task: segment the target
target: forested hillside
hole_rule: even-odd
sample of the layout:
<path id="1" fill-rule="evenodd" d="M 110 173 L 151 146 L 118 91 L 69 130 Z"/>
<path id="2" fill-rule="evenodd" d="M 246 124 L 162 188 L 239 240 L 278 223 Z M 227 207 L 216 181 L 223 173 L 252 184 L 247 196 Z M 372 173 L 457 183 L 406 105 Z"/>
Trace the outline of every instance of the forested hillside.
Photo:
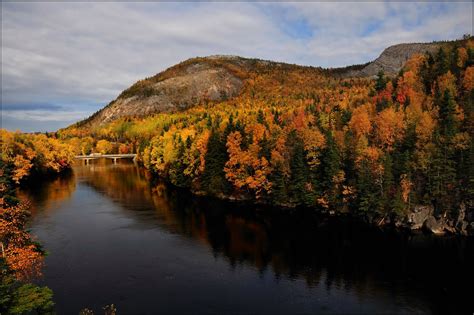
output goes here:
<path id="1" fill-rule="evenodd" d="M 327 211 L 361 214 L 381 223 L 406 216 L 419 205 L 433 206 L 432 215 L 453 225 L 460 221 L 464 231 L 473 220 L 473 161 L 474 39 L 443 43 L 435 53 L 415 54 L 406 63 L 398 75 L 389 77 L 380 72 L 377 78 L 341 78 L 328 71 L 316 68 L 257 62 L 241 76 L 242 86 L 238 96 L 200 100 L 197 106 L 147 117 L 123 117 L 98 126 L 76 125 L 58 132 L 58 137 L 73 144 L 82 153 L 91 153 L 96 139 L 100 139 L 101 151 L 137 152 L 145 167 L 179 187 L 187 187 L 197 193 L 235 199 L 249 199 L 281 206 L 305 206 Z"/>

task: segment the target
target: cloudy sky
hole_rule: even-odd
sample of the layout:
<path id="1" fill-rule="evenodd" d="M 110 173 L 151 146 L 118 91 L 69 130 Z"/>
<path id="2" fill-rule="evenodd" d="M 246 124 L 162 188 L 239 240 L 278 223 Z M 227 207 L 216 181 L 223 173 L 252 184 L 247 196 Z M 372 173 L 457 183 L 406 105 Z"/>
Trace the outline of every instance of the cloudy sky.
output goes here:
<path id="1" fill-rule="evenodd" d="M 123 90 L 138 80 L 155 74 L 176 63 L 191 57 L 218 54 L 229 54 L 317 66 L 331 67 L 362 63 L 375 59 L 388 45 L 404 42 L 419 42 L 460 38 L 463 34 L 472 33 L 472 2 L 443 3 L 439 2 L 399 3 L 370 2 L 366 3 L 293 2 L 289 3 L 225 3 L 136 3 L 114 2 L 91 3 L 29 2 L 18 3 L 2 2 L 2 17 L 1 22 L 2 48 L 1 74 L 2 128 L 26 131 L 52 131 L 88 116 L 112 100 Z"/>

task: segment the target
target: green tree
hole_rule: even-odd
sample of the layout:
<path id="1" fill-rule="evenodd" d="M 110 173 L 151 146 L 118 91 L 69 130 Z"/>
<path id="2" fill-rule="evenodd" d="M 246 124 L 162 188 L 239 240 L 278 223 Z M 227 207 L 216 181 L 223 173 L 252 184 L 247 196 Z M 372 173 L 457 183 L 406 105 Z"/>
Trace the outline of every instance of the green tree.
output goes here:
<path id="1" fill-rule="evenodd" d="M 314 204 L 314 195 L 312 189 L 308 189 L 309 178 L 309 168 L 305 160 L 305 152 L 302 140 L 298 137 L 294 131 L 289 134 L 289 147 L 293 147 L 292 156 L 290 163 L 291 176 L 289 186 L 289 191 L 292 201 L 299 205 L 310 205 Z"/>
<path id="2" fill-rule="evenodd" d="M 212 131 L 208 141 L 207 150 L 205 157 L 205 168 L 202 177 L 201 187 L 210 194 L 217 195 L 223 193 L 229 193 L 231 190 L 231 184 L 226 179 L 224 170 L 225 164 L 228 159 L 228 155 L 226 145 L 226 139 L 215 127 Z"/>
<path id="3" fill-rule="evenodd" d="M 441 135 L 447 137 L 448 139 L 452 138 L 455 134 L 457 130 L 455 115 L 456 113 L 456 104 L 452 95 L 450 91 L 446 89 L 443 94 L 442 98 L 439 103 L 439 120 Z"/>
<path id="4" fill-rule="evenodd" d="M 329 202 L 335 205 L 336 201 L 338 197 L 334 189 L 334 179 L 337 174 L 340 170 L 340 160 L 339 151 L 331 131 L 327 131 L 325 134 L 326 141 L 326 145 L 321 154 L 320 161 L 321 163 L 319 167 L 320 172 L 319 181 L 319 190 L 318 195 L 325 193 L 329 198 Z"/>
<path id="5" fill-rule="evenodd" d="M 385 79 L 384 71 L 382 70 L 380 70 L 377 75 L 377 78 L 375 84 L 375 89 L 378 93 L 379 92 L 385 89 L 387 82 L 388 82 L 386 78 Z"/>

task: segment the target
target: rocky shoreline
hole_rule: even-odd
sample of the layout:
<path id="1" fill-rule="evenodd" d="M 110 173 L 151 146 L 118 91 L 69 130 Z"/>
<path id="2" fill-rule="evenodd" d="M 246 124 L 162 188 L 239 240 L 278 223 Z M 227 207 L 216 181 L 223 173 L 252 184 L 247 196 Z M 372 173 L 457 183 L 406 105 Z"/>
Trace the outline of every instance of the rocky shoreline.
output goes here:
<path id="1" fill-rule="evenodd" d="M 374 225 L 382 228 L 385 227 L 390 227 L 398 230 L 412 232 L 421 232 L 440 236 L 449 235 L 474 236 L 474 211 L 467 211 L 465 205 L 460 206 L 458 217 L 454 220 L 448 217 L 446 213 L 435 215 L 434 207 L 423 205 L 417 205 L 411 212 L 404 216 L 395 218 L 383 217 L 366 217 L 365 220 L 368 224 Z M 330 212 L 331 215 L 338 215 L 334 212 Z"/>
<path id="2" fill-rule="evenodd" d="M 435 210 L 433 206 L 429 205 L 417 205 L 406 215 L 394 218 L 389 216 L 379 217 L 381 216 L 367 216 L 363 218 L 366 223 L 380 227 L 392 227 L 399 230 L 408 231 L 418 231 L 438 235 L 451 235 L 474 236 L 474 209 L 469 208 L 469 210 L 464 203 L 459 206 L 457 218 L 453 219 L 448 217 L 447 212 L 440 214 L 435 214 Z M 280 208 L 281 209 L 295 209 L 299 207 L 290 204 L 280 205 L 272 205 L 267 202 L 257 202 L 242 195 L 229 195 L 221 194 L 213 197 L 222 200 L 230 202 L 243 202 L 255 205 L 261 205 Z M 332 210 L 327 211 L 320 211 L 321 214 L 325 214 L 331 216 L 346 215 L 350 213 L 344 213 Z M 210 197 L 203 191 L 195 191 L 191 189 L 191 193 L 197 196 L 204 197 Z"/>
<path id="3" fill-rule="evenodd" d="M 468 211 L 465 204 L 460 204 L 458 211 L 458 216 L 454 219 L 448 217 L 446 212 L 436 215 L 434 213 L 434 208 L 431 206 L 416 206 L 412 212 L 407 217 L 408 227 L 413 230 L 417 230 L 421 229 L 437 235 L 450 234 L 470 235 L 474 235 L 474 211 Z"/>

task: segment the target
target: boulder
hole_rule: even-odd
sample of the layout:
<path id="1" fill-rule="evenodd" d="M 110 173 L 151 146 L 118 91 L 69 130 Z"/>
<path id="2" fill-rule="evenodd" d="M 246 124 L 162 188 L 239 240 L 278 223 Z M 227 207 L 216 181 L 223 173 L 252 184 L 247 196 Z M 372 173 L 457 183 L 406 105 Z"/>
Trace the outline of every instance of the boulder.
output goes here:
<path id="1" fill-rule="evenodd" d="M 463 235 L 467 235 L 467 228 L 469 225 L 467 221 L 458 221 L 455 227 L 458 232 Z"/>
<path id="2" fill-rule="evenodd" d="M 436 218 L 431 215 L 430 214 L 423 224 L 423 227 L 425 230 L 434 234 L 441 235 L 445 233 L 445 228 L 444 224 L 442 220 L 437 221 Z"/>
<path id="3" fill-rule="evenodd" d="M 408 223 L 410 224 L 410 228 L 413 230 L 422 228 L 423 224 L 427 219 L 430 216 L 432 216 L 434 209 L 432 206 L 425 206 L 417 205 L 419 206 L 415 206 L 414 210 L 408 216 Z"/>
<path id="4" fill-rule="evenodd" d="M 455 226 L 456 231 L 463 235 L 467 235 L 468 233 L 467 229 L 469 225 L 469 222 L 465 220 L 466 218 L 466 207 L 464 203 L 461 203 L 460 208 L 459 206 L 458 216 L 454 226 Z"/>
<path id="5" fill-rule="evenodd" d="M 460 222 L 464 220 L 466 216 L 466 207 L 464 203 L 461 203 L 459 207 L 458 218 L 457 217 L 457 222 Z"/>

